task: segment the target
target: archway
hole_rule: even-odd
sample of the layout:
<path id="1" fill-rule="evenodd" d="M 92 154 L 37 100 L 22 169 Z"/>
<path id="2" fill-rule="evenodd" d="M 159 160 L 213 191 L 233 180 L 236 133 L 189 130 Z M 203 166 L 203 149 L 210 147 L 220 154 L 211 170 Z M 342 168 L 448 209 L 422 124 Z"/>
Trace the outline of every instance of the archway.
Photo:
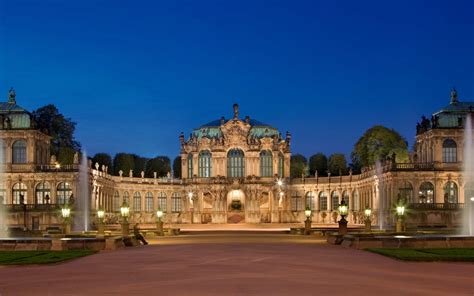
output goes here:
<path id="1" fill-rule="evenodd" d="M 227 195 L 227 223 L 245 223 L 245 193 L 241 190 L 230 190 Z"/>

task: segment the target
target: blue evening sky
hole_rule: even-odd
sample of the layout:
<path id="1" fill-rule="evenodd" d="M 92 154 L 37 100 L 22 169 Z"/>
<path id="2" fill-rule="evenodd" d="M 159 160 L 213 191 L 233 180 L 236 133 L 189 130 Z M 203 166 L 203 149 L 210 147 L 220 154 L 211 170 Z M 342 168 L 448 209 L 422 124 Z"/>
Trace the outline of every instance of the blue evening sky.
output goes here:
<path id="1" fill-rule="evenodd" d="M 89 154 L 103 151 L 108 153 L 131 152 L 150 157 L 158 155 L 176 156 L 179 152 L 179 132 L 189 134 L 192 129 L 222 116 L 231 117 L 233 102 L 239 103 L 241 117 L 247 115 L 277 127 L 283 133 L 290 131 L 293 136 L 293 152 L 302 154 L 343 152 L 349 154 L 355 142 L 368 127 L 378 124 L 397 129 L 412 145 L 416 123 L 423 114 L 428 115 L 449 103 L 450 88 L 456 86 L 461 100 L 474 100 L 474 1 L 196 1 L 106 1 L 0 0 L 0 99 L 5 102 L 10 85 L 16 88 L 18 104 L 31 110 L 52 102 L 63 113 L 77 122 L 77 137 Z"/>

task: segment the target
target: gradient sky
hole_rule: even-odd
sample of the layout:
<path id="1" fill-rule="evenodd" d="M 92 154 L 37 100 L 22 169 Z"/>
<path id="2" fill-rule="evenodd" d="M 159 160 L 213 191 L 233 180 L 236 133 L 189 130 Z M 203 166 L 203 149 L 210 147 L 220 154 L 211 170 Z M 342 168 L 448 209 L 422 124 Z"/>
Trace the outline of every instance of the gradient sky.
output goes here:
<path id="1" fill-rule="evenodd" d="M 460 100 L 474 100 L 474 1 L 170 1 L 102 1 L 0 0 L 0 99 L 5 102 L 10 85 L 16 88 L 18 104 L 31 110 L 52 102 L 63 113 L 77 122 L 77 137 L 89 154 L 104 151 L 110 153 L 131 152 L 150 157 L 158 155 L 176 156 L 179 152 L 178 136 L 182 130 L 187 136 L 192 129 L 222 116 L 231 117 L 233 102 L 240 104 L 240 113 L 270 124 L 293 135 L 293 153 L 302 153 L 308 156 L 316 152 L 349 154 L 354 144 L 367 128 L 378 124 L 397 129 L 412 145 L 415 133 L 415 124 L 423 114 L 428 115 L 448 104 L 450 90 L 454 85 L 458 90 Z"/>

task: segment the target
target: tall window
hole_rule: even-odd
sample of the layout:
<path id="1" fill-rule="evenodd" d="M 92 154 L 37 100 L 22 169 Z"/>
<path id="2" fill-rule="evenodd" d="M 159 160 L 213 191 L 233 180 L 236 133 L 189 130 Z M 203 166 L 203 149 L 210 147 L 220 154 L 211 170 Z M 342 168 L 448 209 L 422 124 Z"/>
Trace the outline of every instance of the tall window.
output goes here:
<path id="1" fill-rule="evenodd" d="M 284 155 L 281 153 L 279 153 L 278 162 L 278 175 L 281 179 L 282 178 L 284 177 Z"/>
<path id="2" fill-rule="evenodd" d="M 444 202 L 447 203 L 458 203 L 458 189 L 457 184 L 451 181 L 448 181 L 445 186 L 444 189 Z"/>
<path id="3" fill-rule="evenodd" d="M 177 213 L 182 211 L 182 201 L 180 193 L 176 192 L 175 191 L 172 195 L 172 211 L 173 213 Z"/>
<path id="4" fill-rule="evenodd" d="M 272 152 L 267 150 L 264 150 L 260 152 L 260 176 L 263 177 L 273 177 L 273 163 Z"/>
<path id="5" fill-rule="evenodd" d="M 407 203 L 413 203 L 413 187 L 410 183 L 406 182 L 405 183 L 402 188 L 401 186 L 399 189 L 399 193 L 401 198 Z"/>
<path id="6" fill-rule="evenodd" d="M 200 178 L 206 178 L 211 177 L 211 154 L 209 151 L 205 150 L 200 152 L 198 158 L 198 173 Z"/>
<path id="7" fill-rule="evenodd" d="M 424 182 L 420 185 L 419 192 L 419 198 L 418 198 L 420 203 L 434 203 L 434 187 L 432 183 L 428 182 Z"/>
<path id="8" fill-rule="evenodd" d="M 158 195 L 158 208 L 164 212 L 168 211 L 167 210 L 167 198 L 165 193 L 164 192 L 160 192 Z"/>
<path id="9" fill-rule="evenodd" d="M 308 192 L 306 195 L 305 200 L 306 198 L 305 203 L 305 207 L 310 209 L 313 210 L 314 210 L 314 196 L 313 192 Z"/>
<path id="10" fill-rule="evenodd" d="M 154 210 L 153 196 L 151 192 L 147 192 L 145 196 L 145 211 L 148 212 L 153 212 Z"/>
<path id="11" fill-rule="evenodd" d="M 125 202 L 129 207 L 130 205 L 130 201 L 129 194 L 126 190 L 126 192 L 124 192 L 123 197 L 123 202 Z"/>
<path id="12" fill-rule="evenodd" d="M 60 182 L 57 188 L 57 204 L 64 204 L 68 203 L 70 198 L 72 194 L 72 189 L 70 184 L 66 182 Z"/>
<path id="13" fill-rule="evenodd" d="M 38 204 L 45 204 L 50 197 L 51 195 L 51 191 L 50 184 L 47 182 L 41 182 L 36 186 L 36 190 L 35 203 Z"/>
<path id="14" fill-rule="evenodd" d="M 320 211 L 324 211 L 328 210 L 328 200 L 327 193 L 325 192 L 320 192 L 319 197 L 319 207 Z"/>
<path id="15" fill-rule="evenodd" d="M 244 154 L 242 150 L 238 149 L 232 149 L 228 152 L 227 159 L 227 176 L 230 177 L 244 177 Z"/>
<path id="16" fill-rule="evenodd" d="M 113 210 L 116 211 L 120 211 L 121 204 L 120 203 L 120 196 L 118 191 L 116 191 L 114 192 L 113 201 Z"/>
<path id="17" fill-rule="evenodd" d="M 140 212 L 141 210 L 141 196 L 139 192 L 135 192 L 133 198 L 133 211 L 136 212 Z"/>
<path id="18" fill-rule="evenodd" d="M 331 195 L 331 202 L 332 208 L 330 209 L 334 211 L 338 210 L 339 206 L 339 195 L 337 191 L 333 191 Z"/>
<path id="19" fill-rule="evenodd" d="M 6 191 L 5 186 L 3 182 L 0 182 L 0 204 L 6 204 L 7 202 Z"/>
<path id="20" fill-rule="evenodd" d="M 360 206 L 360 198 L 359 193 L 356 189 L 353 193 L 354 210 L 357 211 L 359 211 L 361 209 Z"/>
<path id="21" fill-rule="evenodd" d="M 301 196 L 299 196 L 298 192 L 293 192 L 291 198 L 291 210 L 294 211 L 302 211 L 302 203 Z"/>
<path id="22" fill-rule="evenodd" d="M 27 201 L 27 188 L 26 184 L 22 183 L 18 183 L 14 184 L 12 192 L 13 194 L 13 204 L 20 204 L 23 197 L 23 201 L 26 205 Z"/>
<path id="23" fill-rule="evenodd" d="M 23 164 L 27 163 L 27 145 L 26 141 L 22 140 L 21 140 L 14 142 L 12 149 L 12 155 L 13 157 L 12 162 L 15 164 Z"/>
<path id="24" fill-rule="evenodd" d="M 187 158 L 188 164 L 188 178 L 193 178 L 193 157 L 192 153 L 189 153 L 188 156 L 188 160 Z"/>
<path id="25" fill-rule="evenodd" d="M 443 158 L 443 162 L 448 163 L 458 162 L 457 161 L 457 145 L 455 141 L 451 139 L 445 139 L 443 143 L 442 150 Z"/>
<path id="26" fill-rule="evenodd" d="M 348 208 L 348 209 L 352 209 L 351 205 L 350 204 L 350 199 L 348 191 L 344 191 L 342 196 L 343 196 L 345 202 Z"/>

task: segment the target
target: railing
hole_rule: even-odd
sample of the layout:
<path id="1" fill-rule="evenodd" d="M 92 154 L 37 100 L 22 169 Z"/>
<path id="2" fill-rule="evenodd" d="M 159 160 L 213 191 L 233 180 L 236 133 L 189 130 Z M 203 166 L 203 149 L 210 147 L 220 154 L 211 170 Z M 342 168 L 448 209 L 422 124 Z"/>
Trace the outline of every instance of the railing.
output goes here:
<path id="1" fill-rule="evenodd" d="M 46 165 L 24 164 L 16 164 L 8 163 L 0 165 L 0 168 L 5 172 L 32 172 L 36 171 L 41 172 L 69 172 L 78 171 L 79 165 L 75 164 L 71 165 L 63 165 L 59 167 L 55 165 Z"/>
<path id="2" fill-rule="evenodd" d="M 460 210 L 464 208 L 464 203 L 413 203 L 408 206 L 409 209 L 416 210 Z"/>
<path id="3" fill-rule="evenodd" d="M 0 205 L 0 207 L 12 212 L 27 211 L 55 211 L 60 209 L 62 205 L 58 204 L 6 204 L 4 205 Z"/>

